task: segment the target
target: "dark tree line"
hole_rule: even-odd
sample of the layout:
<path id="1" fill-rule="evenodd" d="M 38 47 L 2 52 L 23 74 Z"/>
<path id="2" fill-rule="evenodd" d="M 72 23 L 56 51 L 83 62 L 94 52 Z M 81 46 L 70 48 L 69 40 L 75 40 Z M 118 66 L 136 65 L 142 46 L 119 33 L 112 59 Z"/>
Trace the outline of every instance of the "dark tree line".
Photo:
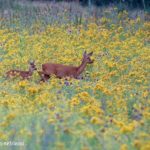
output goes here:
<path id="1" fill-rule="evenodd" d="M 132 8 L 139 8 L 150 9 L 150 0 L 42 0 L 45 1 L 54 1 L 56 2 L 61 1 L 65 1 L 69 2 L 74 1 L 81 3 L 83 5 L 87 5 L 91 6 L 92 5 L 101 6 L 113 4 L 126 5 Z M 37 1 L 35 0 L 29 0 L 32 1 Z"/>
<path id="2" fill-rule="evenodd" d="M 90 3 L 96 4 L 94 5 L 100 6 L 112 4 L 125 4 L 131 7 L 136 8 L 134 7 L 138 7 L 142 8 L 143 7 L 144 8 L 149 5 L 150 7 L 150 0 L 79 0 L 82 2 L 85 4 L 86 4 L 90 1 L 92 2 Z"/>

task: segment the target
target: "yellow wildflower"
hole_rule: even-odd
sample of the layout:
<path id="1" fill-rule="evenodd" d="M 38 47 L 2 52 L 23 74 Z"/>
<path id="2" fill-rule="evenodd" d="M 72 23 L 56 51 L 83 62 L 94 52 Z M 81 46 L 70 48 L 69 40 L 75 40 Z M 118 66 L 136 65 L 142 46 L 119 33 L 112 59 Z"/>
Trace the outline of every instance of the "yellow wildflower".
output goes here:
<path id="1" fill-rule="evenodd" d="M 89 130 L 84 132 L 84 136 L 86 136 L 88 138 L 93 138 L 97 135 L 96 134 L 93 130 Z"/>
<path id="2" fill-rule="evenodd" d="M 133 131 L 134 130 L 134 126 L 130 125 L 131 126 L 127 125 L 129 126 L 125 125 L 123 125 L 120 130 L 122 133 L 128 133 Z"/>
<path id="3" fill-rule="evenodd" d="M 148 143 L 143 144 L 140 150 L 150 150 L 150 142 L 146 142 Z"/>
<path id="4" fill-rule="evenodd" d="M 121 145 L 120 150 L 128 150 L 128 148 L 126 144 L 122 144 L 124 145 Z"/>
<path id="5" fill-rule="evenodd" d="M 135 140 L 133 144 L 137 149 L 141 149 L 140 148 L 142 144 L 141 141 L 137 140 Z"/>
<path id="6" fill-rule="evenodd" d="M 28 82 L 25 80 L 21 81 L 17 84 L 21 87 L 24 87 L 28 85 Z"/>
<path id="7" fill-rule="evenodd" d="M 92 117 L 90 121 L 92 124 L 101 125 L 104 123 L 102 120 L 97 117 Z"/>

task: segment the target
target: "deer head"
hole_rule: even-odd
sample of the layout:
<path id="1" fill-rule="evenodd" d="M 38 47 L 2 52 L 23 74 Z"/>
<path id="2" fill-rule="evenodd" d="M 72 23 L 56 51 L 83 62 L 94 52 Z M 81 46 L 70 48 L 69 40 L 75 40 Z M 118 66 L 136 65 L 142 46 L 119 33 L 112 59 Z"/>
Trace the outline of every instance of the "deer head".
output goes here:
<path id="1" fill-rule="evenodd" d="M 32 72 L 35 70 L 37 70 L 35 63 L 35 61 L 29 61 L 29 71 Z"/>
<path id="2" fill-rule="evenodd" d="M 91 52 L 87 54 L 86 51 L 85 51 L 83 55 L 83 60 L 82 61 L 87 63 L 90 64 L 94 62 L 94 61 L 90 59 L 92 58 L 90 58 L 93 54 L 93 52 Z"/>

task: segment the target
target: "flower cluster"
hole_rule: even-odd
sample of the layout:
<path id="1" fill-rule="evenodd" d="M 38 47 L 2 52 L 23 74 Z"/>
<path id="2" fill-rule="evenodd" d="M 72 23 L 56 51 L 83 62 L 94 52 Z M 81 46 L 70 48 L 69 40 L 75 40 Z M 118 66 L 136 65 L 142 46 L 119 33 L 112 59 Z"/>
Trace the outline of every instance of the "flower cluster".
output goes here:
<path id="1" fill-rule="evenodd" d="M 0 29 L 0 122 L 0 140 L 14 140 L 23 139 L 25 145 L 25 149 L 35 149 L 34 145 L 38 149 L 44 149 L 46 145 L 48 149 L 96 149 L 108 149 L 112 150 L 119 149 L 123 150 L 132 149 L 137 149 L 146 150 L 150 149 L 149 137 L 150 108 L 149 93 L 149 78 L 150 58 L 149 51 L 150 47 L 149 42 L 149 36 L 150 22 L 143 22 L 139 19 L 133 20 L 128 18 L 127 12 L 122 12 L 118 17 L 121 21 L 115 24 L 109 19 L 103 17 L 97 24 L 89 22 L 86 26 L 82 25 L 76 26 L 70 24 L 58 25 L 48 25 L 44 28 L 39 24 L 33 25 L 29 28 L 19 29 L 19 24 L 17 29 L 11 29 L 6 26 Z M 43 63 L 50 62 L 68 65 L 79 66 L 81 63 L 84 50 L 88 52 L 93 51 L 93 55 L 94 63 L 86 66 L 82 75 L 83 79 L 57 79 L 53 74 L 47 83 L 39 83 L 40 77 L 36 71 L 29 80 L 22 80 L 19 78 L 6 78 L 5 74 L 8 70 L 15 69 L 28 70 L 28 62 L 30 59 L 34 60 L 39 71 Z"/>

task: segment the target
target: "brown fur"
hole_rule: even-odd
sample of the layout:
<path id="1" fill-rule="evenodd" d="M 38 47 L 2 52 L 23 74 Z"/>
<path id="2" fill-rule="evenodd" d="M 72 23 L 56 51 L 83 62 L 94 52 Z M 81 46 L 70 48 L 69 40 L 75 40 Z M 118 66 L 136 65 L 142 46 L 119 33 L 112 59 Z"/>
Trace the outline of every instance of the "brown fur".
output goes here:
<path id="1" fill-rule="evenodd" d="M 89 64 L 93 63 L 93 60 L 90 59 L 90 57 L 92 54 L 93 53 L 86 54 L 86 52 L 84 52 L 84 53 L 81 65 L 77 67 L 76 66 L 72 66 L 59 64 L 50 63 L 46 63 L 42 65 L 42 71 L 40 71 L 38 72 L 41 77 L 41 81 L 45 81 L 49 79 L 51 75 L 55 75 L 58 78 L 68 77 L 75 78 L 77 79 L 79 76 L 84 70 L 87 64 Z"/>
<path id="2" fill-rule="evenodd" d="M 19 76 L 20 77 L 24 80 L 25 79 L 29 79 L 32 75 L 34 70 L 36 70 L 36 66 L 35 66 L 34 62 L 30 62 L 29 65 L 29 71 L 15 70 L 11 70 L 7 72 L 6 73 L 7 78 Z"/>

